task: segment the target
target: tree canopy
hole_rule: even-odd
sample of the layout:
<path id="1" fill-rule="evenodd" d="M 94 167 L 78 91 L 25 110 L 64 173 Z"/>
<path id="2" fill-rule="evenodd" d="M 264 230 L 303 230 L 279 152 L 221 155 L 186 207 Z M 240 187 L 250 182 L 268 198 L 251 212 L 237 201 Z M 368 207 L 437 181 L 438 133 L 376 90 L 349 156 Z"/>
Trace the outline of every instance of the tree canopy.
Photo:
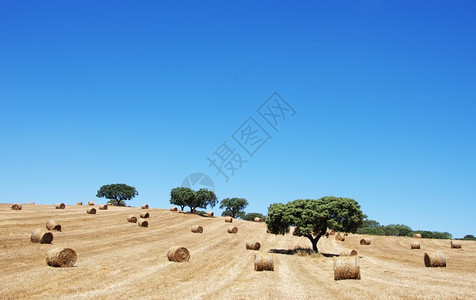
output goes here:
<path id="1" fill-rule="evenodd" d="M 312 199 L 299 200 L 295 200 L 286 204 L 277 203 L 271 204 L 268 210 L 268 216 L 266 219 L 267 226 L 271 233 L 278 234 L 284 234 L 289 232 L 289 227 L 293 225 L 297 227 L 294 232 L 295 235 L 307 237 L 311 241 L 314 251 L 318 253 L 317 243 L 321 236 L 326 234 L 328 228 L 337 231 L 354 233 L 362 225 L 364 216 L 357 201 L 349 198 L 344 198 L 328 196 L 316 200 Z"/>
<path id="2" fill-rule="evenodd" d="M 194 212 L 198 208 L 205 208 L 209 206 L 213 208 L 216 204 L 218 200 L 214 192 L 203 188 L 196 192 L 189 188 L 185 187 L 178 187 L 171 190 L 171 196 L 170 203 L 174 205 L 180 206 L 183 211 L 186 205 L 190 208 L 190 212 Z"/>
<path id="3" fill-rule="evenodd" d="M 220 205 L 220 209 L 225 209 L 225 210 L 222 214 L 222 216 L 230 216 L 234 218 L 238 217 L 242 218 L 245 216 L 245 212 L 243 210 L 248 204 L 247 200 L 243 198 L 226 198 L 221 201 Z"/>
<path id="4" fill-rule="evenodd" d="M 111 184 L 107 185 L 103 185 L 98 191 L 96 197 L 109 199 L 108 203 L 114 205 L 125 206 L 125 200 L 130 200 L 138 195 L 136 188 L 125 184 Z"/>

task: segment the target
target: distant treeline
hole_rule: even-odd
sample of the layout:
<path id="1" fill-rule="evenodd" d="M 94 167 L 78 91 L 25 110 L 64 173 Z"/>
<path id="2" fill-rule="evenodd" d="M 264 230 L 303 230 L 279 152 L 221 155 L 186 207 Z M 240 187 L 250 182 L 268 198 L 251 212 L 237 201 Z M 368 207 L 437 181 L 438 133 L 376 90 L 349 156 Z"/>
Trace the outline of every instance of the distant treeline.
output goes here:
<path id="1" fill-rule="evenodd" d="M 411 237 L 415 234 L 421 234 L 422 238 L 445 239 L 452 239 L 452 235 L 447 232 L 443 232 L 420 230 L 414 230 L 406 225 L 400 224 L 382 225 L 378 222 L 374 220 L 364 220 L 362 227 L 357 230 L 357 233 L 362 234 L 374 235 L 387 236 L 402 236 Z"/>

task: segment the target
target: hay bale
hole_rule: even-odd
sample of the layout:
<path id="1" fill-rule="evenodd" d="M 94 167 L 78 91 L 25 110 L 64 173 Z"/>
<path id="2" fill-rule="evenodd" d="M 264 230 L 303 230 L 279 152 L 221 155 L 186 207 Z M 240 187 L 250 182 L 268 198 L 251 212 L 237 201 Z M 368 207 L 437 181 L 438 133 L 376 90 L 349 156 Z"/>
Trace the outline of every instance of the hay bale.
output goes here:
<path id="1" fill-rule="evenodd" d="M 146 220 L 141 219 L 138 221 L 138 225 L 141 227 L 148 227 L 148 221 Z"/>
<path id="2" fill-rule="evenodd" d="M 369 238 L 365 238 L 360 240 L 360 245 L 369 245 L 371 244 L 371 240 Z"/>
<path id="3" fill-rule="evenodd" d="M 65 209 L 65 204 L 63 203 L 59 203 L 54 207 L 57 209 Z"/>
<path id="4" fill-rule="evenodd" d="M 445 256 L 442 252 L 438 251 L 426 251 L 424 255 L 424 262 L 426 267 L 446 267 L 446 260 Z"/>
<path id="5" fill-rule="evenodd" d="M 462 244 L 460 242 L 452 241 L 450 243 L 451 248 L 456 248 L 458 249 L 462 247 Z"/>
<path id="6" fill-rule="evenodd" d="M 254 222 L 261 222 L 261 218 L 257 217 L 255 217 L 254 220 Z"/>
<path id="7" fill-rule="evenodd" d="M 147 212 L 142 212 L 141 214 L 140 212 L 140 217 L 143 218 L 149 218 L 149 213 Z"/>
<path id="8" fill-rule="evenodd" d="M 87 213 L 90 214 L 96 214 L 97 211 L 96 210 L 94 207 L 89 207 L 91 208 L 87 208 Z"/>
<path id="9" fill-rule="evenodd" d="M 225 217 L 225 222 L 233 223 L 231 222 L 233 222 L 233 218 L 229 216 Z"/>
<path id="10" fill-rule="evenodd" d="M 84 203 L 80 201 L 75 204 L 81 206 L 84 205 L 82 204 Z"/>
<path id="11" fill-rule="evenodd" d="M 335 233 L 334 229 L 333 231 L 332 229 L 330 232 L 329 230 L 329 235 L 334 235 Z"/>
<path id="12" fill-rule="evenodd" d="M 259 253 L 255 255 L 254 268 L 255 271 L 274 271 L 274 263 L 273 256 L 269 254 L 263 253 Z"/>
<path id="13" fill-rule="evenodd" d="M 135 223 L 137 222 L 137 218 L 133 215 L 129 215 L 127 218 L 127 221 L 131 223 Z"/>
<path id="14" fill-rule="evenodd" d="M 412 241 L 410 245 L 411 247 L 411 249 L 420 249 L 420 242 L 416 241 Z"/>
<path id="15" fill-rule="evenodd" d="M 46 228 L 51 231 L 53 230 L 60 231 L 61 231 L 61 225 L 55 222 L 57 221 L 54 220 L 48 220 L 46 224 Z"/>
<path id="16" fill-rule="evenodd" d="M 149 205 L 147 204 L 145 204 L 140 207 L 143 209 L 149 209 Z"/>
<path id="17" fill-rule="evenodd" d="M 214 216 L 214 212 L 212 211 L 209 212 L 208 211 L 206 215 L 209 217 L 213 217 Z"/>
<path id="18" fill-rule="evenodd" d="M 334 280 L 357 279 L 361 279 L 360 272 L 360 260 L 358 256 L 346 256 L 342 257 L 334 259 Z"/>
<path id="19" fill-rule="evenodd" d="M 93 201 L 88 201 L 88 205 L 92 205 L 91 206 L 95 205 Z"/>
<path id="20" fill-rule="evenodd" d="M 53 234 L 50 232 L 43 232 L 39 229 L 37 229 L 33 231 L 31 235 L 31 242 L 36 243 L 46 244 L 50 244 L 52 242 L 53 238 Z"/>
<path id="21" fill-rule="evenodd" d="M 16 203 L 12 205 L 12 210 L 20 210 L 22 209 L 22 205 L 18 203 Z"/>
<path id="22" fill-rule="evenodd" d="M 192 225 L 191 232 L 196 233 L 203 233 L 203 227 L 198 225 L 194 225 L 193 227 Z"/>
<path id="23" fill-rule="evenodd" d="M 34 203 L 36 202 L 30 202 L 27 204 L 32 205 L 36 204 Z"/>
<path id="24" fill-rule="evenodd" d="M 48 251 L 46 260 L 48 265 L 54 267 L 72 267 L 75 263 L 77 259 L 77 255 L 76 251 L 70 248 L 55 248 Z"/>
<path id="25" fill-rule="evenodd" d="M 414 233 L 413 238 L 422 238 L 422 235 L 420 234 L 415 234 Z"/>
<path id="26" fill-rule="evenodd" d="M 105 205 L 99 205 L 99 209 L 102 210 L 107 210 L 108 209 L 108 205 L 107 204 Z"/>
<path id="27" fill-rule="evenodd" d="M 229 227 L 228 228 L 228 233 L 235 234 L 238 232 L 238 228 L 235 226 L 231 226 Z"/>
<path id="28" fill-rule="evenodd" d="M 246 242 L 246 249 L 249 250 L 259 250 L 261 246 L 259 242 Z"/>
<path id="29" fill-rule="evenodd" d="M 171 206 L 170 211 L 175 211 L 176 212 L 178 210 L 177 207 L 172 207 Z"/>
<path id="30" fill-rule="evenodd" d="M 341 241 L 345 241 L 345 236 L 340 235 L 340 233 L 338 233 L 335 237 L 336 240 Z"/>
<path id="31" fill-rule="evenodd" d="M 190 253 L 187 248 L 183 247 L 172 247 L 168 250 L 167 255 L 168 261 L 181 262 L 189 261 L 190 257 Z"/>
<path id="32" fill-rule="evenodd" d="M 345 249 L 340 251 L 340 256 L 357 256 L 358 254 L 356 250 L 352 249 Z"/>

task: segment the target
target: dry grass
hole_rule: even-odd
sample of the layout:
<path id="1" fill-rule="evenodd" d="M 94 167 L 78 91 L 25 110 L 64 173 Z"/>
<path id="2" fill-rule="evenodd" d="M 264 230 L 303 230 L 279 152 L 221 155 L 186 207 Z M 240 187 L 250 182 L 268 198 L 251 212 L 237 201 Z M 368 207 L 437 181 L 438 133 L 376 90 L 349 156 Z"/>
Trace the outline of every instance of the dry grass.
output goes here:
<path id="1" fill-rule="evenodd" d="M 476 299 L 475 281 L 476 275 L 476 241 L 461 241 L 462 249 L 449 249 L 449 240 L 425 239 L 421 241 L 423 250 L 410 250 L 411 237 L 384 237 L 372 236 L 372 247 L 360 246 L 360 239 L 370 236 L 349 234 L 343 243 L 323 236 L 317 245 L 322 252 L 339 254 L 341 248 L 359 249 L 361 280 L 348 280 L 334 281 L 333 258 L 320 255 L 301 255 L 274 254 L 274 272 L 254 272 L 254 252 L 244 248 L 246 241 L 260 241 L 261 251 L 302 249 L 311 248 L 308 238 L 285 235 L 266 234 L 266 224 L 234 220 L 240 231 L 236 236 L 224 233 L 228 224 L 221 217 L 213 218 L 170 213 L 169 209 L 150 209 L 151 214 L 149 228 L 142 228 L 126 222 L 128 214 L 139 215 L 141 208 L 112 206 L 101 217 L 84 214 L 84 206 L 70 206 L 65 210 L 56 210 L 50 205 L 25 206 L 21 213 L 11 210 L 11 204 L 0 204 L 0 278 L 2 299 L 126 299 L 131 298 L 154 299 L 414 299 Z M 55 246 L 68 247 L 77 251 L 78 257 L 73 268 L 51 268 L 44 262 L 47 251 Z M 28 238 L 35 228 L 44 228 L 47 219 L 54 219 L 64 225 L 64 232 L 54 233 L 54 244 L 32 244 Z M 422 259 L 427 248 L 445 252 L 447 268 L 425 268 Z M 170 245 L 184 246 L 190 251 L 191 259 L 187 264 L 171 263 L 166 256 Z M 200 235 L 189 232 L 193 224 L 199 224 L 208 229 Z"/>
<path id="2" fill-rule="evenodd" d="M 357 256 L 358 254 L 356 250 L 352 249 L 344 249 L 340 251 L 339 255 L 342 256 Z"/>

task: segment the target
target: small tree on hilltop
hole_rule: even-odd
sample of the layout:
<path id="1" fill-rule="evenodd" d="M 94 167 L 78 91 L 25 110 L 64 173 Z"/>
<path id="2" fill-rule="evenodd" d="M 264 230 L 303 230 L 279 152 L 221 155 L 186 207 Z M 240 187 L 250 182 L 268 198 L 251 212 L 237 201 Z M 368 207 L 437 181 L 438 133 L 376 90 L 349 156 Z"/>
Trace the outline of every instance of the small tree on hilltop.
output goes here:
<path id="1" fill-rule="evenodd" d="M 189 188 L 185 187 L 176 187 L 178 188 L 173 188 L 171 191 L 171 196 L 170 203 L 174 205 L 180 206 L 181 210 L 183 211 L 186 205 L 194 200 L 195 195 L 194 191 Z"/>
<path id="2" fill-rule="evenodd" d="M 98 191 L 96 197 L 109 199 L 108 203 L 113 204 L 111 205 L 125 206 L 125 200 L 130 200 L 139 194 L 134 187 L 124 184 L 110 184 L 108 185 L 103 185 Z"/>
<path id="3" fill-rule="evenodd" d="M 222 216 L 230 216 L 234 218 L 238 216 L 242 218 L 243 218 L 245 214 L 243 210 L 248 204 L 247 200 L 243 198 L 226 198 L 221 201 L 220 205 L 220 209 L 221 209 L 225 208 L 225 210 L 222 214 Z"/>
<path id="4" fill-rule="evenodd" d="M 317 244 L 321 236 L 325 235 L 328 228 L 338 231 L 345 232 L 354 232 L 362 225 L 364 216 L 359 205 L 355 200 L 347 198 L 339 198 L 330 196 L 315 200 L 310 199 L 306 200 L 297 200 L 284 204 L 271 204 L 268 210 L 268 216 L 266 220 L 267 226 L 271 233 L 278 234 L 284 234 L 289 232 L 289 226 L 295 225 L 296 227 L 294 234 L 300 236 L 305 236 L 311 241 L 314 251 L 318 252 Z"/>

